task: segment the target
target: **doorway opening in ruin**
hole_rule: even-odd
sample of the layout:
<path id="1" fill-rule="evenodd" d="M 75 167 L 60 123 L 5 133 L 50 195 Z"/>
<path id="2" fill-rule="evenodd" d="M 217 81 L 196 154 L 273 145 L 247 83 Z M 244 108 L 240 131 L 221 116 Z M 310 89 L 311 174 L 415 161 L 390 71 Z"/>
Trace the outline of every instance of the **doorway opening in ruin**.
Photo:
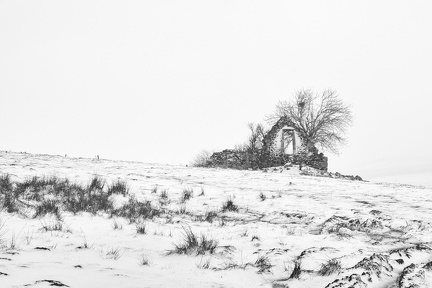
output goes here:
<path id="1" fill-rule="evenodd" d="M 294 128 L 288 127 L 290 128 L 284 128 L 282 129 L 281 140 L 281 154 L 293 155 L 296 154 L 297 150 L 296 144 L 296 140 Z"/>

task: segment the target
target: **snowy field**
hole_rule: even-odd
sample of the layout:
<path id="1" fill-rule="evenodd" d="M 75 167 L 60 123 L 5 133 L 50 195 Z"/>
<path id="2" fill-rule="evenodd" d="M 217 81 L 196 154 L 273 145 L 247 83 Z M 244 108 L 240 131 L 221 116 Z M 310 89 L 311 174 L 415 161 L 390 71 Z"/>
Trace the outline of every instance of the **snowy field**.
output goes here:
<path id="1" fill-rule="evenodd" d="M 0 205 L 5 207 L 11 189 L 35 176 L 65 178 L 84 187 L 97 175 L 106 181 L 105 188 L 119 180 L 127 183 L 129 190 L 127 195 L 112 194 L 109 198 L 117 212 L 103 211 L 73 213 L 65 210 L 53 193 L 53 187 L 45 186 L 38 192 L 41 199 L 31 198 L 31 187 L 15 200 L 19 211 L 9 213 L 7 207 L 0 208 L 0 287 L 271 287 L 307 288 L 312 287 L 344 288 L 353 287 L 432 287 L 432 189 L 400 184 L 384 184 L 305 176 L 300 176 L 296 169 L 268 172 L 197 168 L 128 162 L 0 152 L 0 176 L 9 175 L 12 187 L 0 186 Z M 135 219 L 120 216 L 132 197 L 137 202 L 149 204 L 155 213 L 142 215 Z M 56 200 L 60 210 L 59 215 L 49 214 L 36 216 L 39 203 L 47 199 Z M 189 247 L 185 239 L 189 235 Z"/>
<path id="2" fill-rule="evenodd" d="M 378 177 L 371 179 L 374 182 L 382 182 L 399 183 L 417 185 L 426 186 L 424 187 L 432 188 L 432 172 L 426 172 L 424 173 L 420 173 L 404 174 L 392 176 L 386 176 Z"/>

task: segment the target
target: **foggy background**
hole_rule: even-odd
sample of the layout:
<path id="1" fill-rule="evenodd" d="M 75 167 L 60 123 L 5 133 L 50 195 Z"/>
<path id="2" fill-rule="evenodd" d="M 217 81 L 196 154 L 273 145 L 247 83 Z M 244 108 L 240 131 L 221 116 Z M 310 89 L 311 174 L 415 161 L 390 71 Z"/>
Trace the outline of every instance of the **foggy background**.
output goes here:
<path id="1" fill-rule="evenodd" d="M 329 158 L 329 170 L 349 174 L 359 174 L 362 178 L 432 185 L 431 119 L 432 65 L 432 22 L 430 1 L 268 1 L 25 1 L 0 1 L 0 150 L 91 157 L 187 165 L 202 150 L 222 150 L 243 143 L 248 136 L 247 122 L 263 122 L 279 100 L 289 99 L 298 89 L 312 89 L 318 91 L 328 88 L 336 90 L 344 101 L 352 106 L 354 121 L 348 136 L 349 144 L 341 149 L 340 155 L 325 153 Z"/>

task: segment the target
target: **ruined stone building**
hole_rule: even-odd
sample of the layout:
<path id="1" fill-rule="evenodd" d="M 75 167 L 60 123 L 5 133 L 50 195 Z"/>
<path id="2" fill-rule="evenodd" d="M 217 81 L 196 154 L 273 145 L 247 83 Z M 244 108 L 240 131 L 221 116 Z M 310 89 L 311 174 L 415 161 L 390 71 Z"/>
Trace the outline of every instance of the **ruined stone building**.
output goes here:
<path id="1" fill-rule="evenodd" d="M 282 117 L 274 124 L 257 145 L 256 149 L 234 150 L 229 149 L 214 153 L 210 159 L 211 162 L 209 166 L 215 166 L 242 169 L 253 169 L 284 165 L 288 163 L 299 165 L 306 165 L 320 170 L 327 171 L 328 165 L 328 160 L 322 153 L 318 153 L 318 149 L 313 146 L 306 147 L 302 140 L 293 123 L 287 117 Z"/>

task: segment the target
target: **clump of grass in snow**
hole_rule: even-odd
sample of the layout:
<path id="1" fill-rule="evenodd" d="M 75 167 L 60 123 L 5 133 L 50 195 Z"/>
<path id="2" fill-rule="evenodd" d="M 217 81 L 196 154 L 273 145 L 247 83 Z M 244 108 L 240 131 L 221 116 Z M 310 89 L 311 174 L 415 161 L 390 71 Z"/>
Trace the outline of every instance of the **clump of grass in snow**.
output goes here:
<path id="1" fill-rule="evenodd" d="M 23 195 L 25 199 L 30 200 L 34 200 L 39 201 L 43 199 L 43 194 L 46 193 L 54 194 L 58 194 L 63 187 L 67 184 L 68 180 L 63 180 L 55 176 L 49 177 L 42 177 L 34 176 L 31 178 L 29 178 L 21 182 L 16 183 L 16 188 L 15 190 L 17 195 Z"/>
<path id="2" fill-rule="evenodd" d="M 149 261 L 147 257 L 145 255 L 141 255 L 139 259 L 139 265 L 143 266 L 147 266 L 149 265 Z"/>
<path id="3" fill-rule="evenodd" d="M 4 193 L 9 192 L 13 190 L 13 183 L 9 174 L 4 174 L 0 175 L 0 193 Z"/>
<path id="4" fill-rule="evenodd" d="M 128 202 L 123 206 L 113 211 L 111 215 L 128 218 L 131 223 L 134 223 L 138 218 L 145 219 L 150 219 L 156 216 L 159 216 L 162 212 L 161 210 L 153 206 L 150 201 L 141 202 L 132 197 L 131 197 Z"/>
<path id="5" fill-rule="evenodd" d="M 154 187 L 153 185 L 151 192 L 152 194 L 156 194 L 158 190 L 158 186 L 156 184 Z"/>
<path id="6" fill-rule="evenodd" d="M 296 259 L 295 261 L 294 259 L 294 266 L 293 270 L 290 275 L 289 278 L 290 279 L 298 279 L 300 277 L 301 271 L 301 264 L 300 259 Z"/>
<path id="7" fill-rule="evenodd" d="M 159 196 L 159 202 L 161 205 L 165 205 L 169 203 L 170 202 L 168 193 L 166 189 L 164 190 L 162 190 Z"/>
<path id="8" fill-rule="evenodd" d="M 193 197 L 193 189 L 191 188 L 185 188 L 184 190 L 183 188 L 182 194 L 180 200 L 181 203 L 184 203 L 189 200 Z"/>
<path id="9" fill-rule="evenodd" d="M 116 183 L 108 187 L 108 191 L 104 191 L 105 181 L 96 175 L 85 188 L 75 184 L 71 185 L 69 191 L 66 196 L 64 202 L 66 210 L 76 213 L 82 211 L 94 214 L 99 211 L 101 211 L 109 213 L 113 211 L 113 204 L 110 198 L 111 194 L 120 194 L 124 196 L 128 193 L 129 189 L 127 186 L 126 182 L 118 180 Z"/>
<path id="10" fill-rule="evenodd" d="M 217 218 L 218 218 L 218 212 L 215 210 L 207 210 L 204 215 L 204 219 L 202 220 L 209 222 L 209 223 L 213 223 L 214 219 Z"/>
<path id="11" fill-rule="evenodd" d="M 118 181 L 113 183 L 109 186 L 107 191 L 108 195 L 116 194 L 120 194 L 124 196 L 126 196 L 129 192 L 129 188 L 126 182 L 125 181 L 117 180 Z"/>
<path id="12" fill-rule="evenodd" d="M 5 222 L 0 219 L 0 248 L 3 244 L 3 236 L 5 235 L 6 231 L 3 230 L 5 223 Z"/>
<path id="13" fill-rule="evenodd" d="M 166 189 L 164 190 L 162 190 L 160 194 L 160 198 L 164 200 L 168 200 L 169 196 L 168 198 L 168 193 Z"/>
<path id="14" fill-rule="evenodd" d="M 187 214 L 187 210 L 186 205 L 180 205 L 180 206 L 177 211 L 178 214 Z"/>
<path id="15" fill-rule="evenodd" d="M 13 192 L 7 192 L 5 193 L 1 193 L 4 195 L 1 195 L 3 199 L 0 199 L 1 200 L 3 200 L 1 206 L 1 208 L 5 209 L 8 213 L 14 213 L 19 211 L 17 198 L 15 196 Z"/>
<path id="16" fill-rule="evenodd" d="M 137 223 L 136 226 L 136 230 L 137 234 L 146 234 L 146 224 L 144 223 Z"/>
<path id="17" fill-rule="evenodd" d="M 108 193 L 105 192 L 97 187 L 92 185 L 99 185 L 97 184 L 90 184 L 86 190 L 83 189 L 77 185 L 71 195 L 64 200 L 64 205 L 66 210 L 73 212 L 75 214 L 79 212 L 89 212 L 95 214 L 99 211 L 109 212 L 113 210 L 113 204 L 109 197 Z"/>
<path id="18" fill-rule="evenodd" d="M 43 202 L 35 204 L 36 212 L 34 217 L 38 217 L 50 213 L 60 217 L 60 207 L 75 214 L 79 212 L 89 212 L 95 214 L 99 211 L 112 213 L 113 207 L 113 203 L 109 197 L 113 194 L 120 194 L 124 196 L 128 193 L 129 189 L 125 181 L 118 180 L 105 190 L 105 181 L 98 176 L 94 176 L 91 180 L 88 185 L 83 186 L 75 183 L 70 183 L 69 179 L 62 179 L 55 176 L 49 177 L 43 177 L 35 176 L 20 182 L 13 183 L 9 175 L 0 175 L 0 208 L 4 208 L 9 213 L 19 212 L 20 208 L 26 206 L 21 199 L 32 201 Z M 46 195 L 54 196 L 55 201 L 51 196 L 48 201 Z"/>
<path id="19" fill-rule="evenodd" d="M 44 216 L 47 214 L 51 214 L 56 216 L 59 221 L 61 218 L 60 209 L 58 205 L 58 200 L 47 199 L 42 201 L 36 208 L 36 212 L 33 218 Z"/>
<path id="20" fill-rule="evenodd" d="M 93 247 L 93 243 L 92 245 L 89 245 L 87 240 L 85 236 L 84 239 L 84 240 L 82 245 L 77 247 L 77 249 L 88 249 Z"/>
<path id="21" fill-rule="evenodd" d="M 267 197 L 266 196 L 262 191 L 261 191 L 259 195 L 259 199 L 262 201 L 265 201 Z"/>
<path id="22" fill-rule="evenodd" d="M 105 181 L 101 178 L 98 176 L 94 176 L 91 181 L 87 187 L 87 191 L 98 191 L 96 190 L 102 191 L 105 186 Z"/>
<path id="23" fill-rule="evenodd" d="M 207 259 L 203 261 L 203 257 L 201 257 L 200 263 L 197 264 L 197 268 L 202 269 L 209 269 L 210 267 L 211 258 L 207 258 Z"/>
<path id="24" fill-rule="evenodd" d="M 123 227 L 121 223 L 117 222 L 116 218 L 115 220 L 114 218 L 112 226 L 114 230 L 119 230 L 123 229 Z"/>
<path id="25" fill-rule="evenodd" d="M 174 244 L 174 249 L 168 251 L 167 255 L 176 254 L 188 254 L 203 255 L 207 253 L 210 254 L 216 253 L 215 252 L 218 247 L 218 241 L 210 238 L 204 235 L 203 234 L 199 236 L 192 231 L 191 228 L 186 228 L 184 227 L 182 243 Z"/>
<path id="26" fill-rule="evenodd" d="M 238 207 L 233 201 L 230 197 L 226 202 L 223 203 L 221 211 L 224 212 L 229 211 L 236 212 L 238 211 Z"/>
<path id="27" fill-rule="evenodd" d="M 33 236 L 33 230 L 30 234 L 30 231 L 27 231 L 25 235 L 23 235 L 25 243 L 28 245 L 30 245 L 34 237 Z M 0 242 L 1 244 L 1 239 Z"/>
<path id="28" fill-rule="evenodd" d="M 197 196 L 205 196 L 205 191 L 203 186 L 200 187 L 201 193 Z"/>
<path id="29" fill-rule="evenodd" d="M 17 243 L 18 237 L 20 235 L 16 235 L 14 231 L 13 231 L 9 242 L 6 241 L 6 243 L 5 248 L 9 250 L 17 250 L 18 248 L 18 241 Z"/>
<path id="30" fill-rule="evenodd" d="M 109 249 L 108 250 L 105 255 L 109 258 L 116 260 L 117 260 L 124 255 L 121 253 L 121 249 L 119 247 L 117 248 L 113 248 L 113 247 Z"/>
<path id="31" fill-rule="evenodd" d="M 255 240 L 260 241 L 260 239 L 258 235 L 253 235 L 251 238 L 251 242 Z"/>
<path id="32" fill-rule="evenodd" d="M 335 259 L 330 259 L 327 263 L 323 264 L 322 263 L 318 273 L 321 276 L 328 276 L 338 272 L 341 270 L 341 264 L 339 260 Z"/>
<path id="33" fill-rule="evenodd" d="M 261 255 L 260 257 L 259 255 L 257 259 L 253 265 L 259 269 L 258 273 L 270 272 L 269 271 L 274 265 L 271 264 L 270 260 L 268 255 Z"/>
<path id="34" fill-rule="evenodd" d="M 0 175 L 0 208 L 1 208 L 5 209 L 8 213 L 12 213 L 20 211 L 19 210 L 17 204 L 17 198 L 13 190 L 13 183 L 9 174 L 4 174 Z"/>
<path id="35" fill-rule="evenodd" d="M 59 221 L 55 221 L 57 222 L 52 222 L 44 223 L 46 222 L 41 222 L 41 226 L 40 230 L 43 231 L 47 232 L 50 231 L 59 231 L 71 233 L 71 230 L 63 225 L 63 223 Z"/>

